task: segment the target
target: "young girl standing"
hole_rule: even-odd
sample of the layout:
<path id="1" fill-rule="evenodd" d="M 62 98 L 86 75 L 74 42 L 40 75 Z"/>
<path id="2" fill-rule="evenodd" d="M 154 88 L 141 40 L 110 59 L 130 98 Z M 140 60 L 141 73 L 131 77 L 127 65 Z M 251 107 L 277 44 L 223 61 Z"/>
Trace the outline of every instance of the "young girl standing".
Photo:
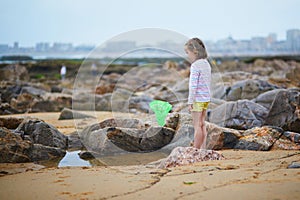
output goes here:
<path id="1" fill-rule="evenodd" d="M 206 139 L 207 133 L 205 123 L 206 111 L 211 98 L 210 93 L 211 71 L 211 67 L 207 59 L 207 54 L 206 49 L 203 43 L 200 39 L 196 38 L 191 38 L 185 45 L 185 50 L 191 63 L 189 85 L 189 95 L 188 99 L 189 109 L 192 115 L 194 130 L 194 147 L 197 148 L 206 149 Z"/>

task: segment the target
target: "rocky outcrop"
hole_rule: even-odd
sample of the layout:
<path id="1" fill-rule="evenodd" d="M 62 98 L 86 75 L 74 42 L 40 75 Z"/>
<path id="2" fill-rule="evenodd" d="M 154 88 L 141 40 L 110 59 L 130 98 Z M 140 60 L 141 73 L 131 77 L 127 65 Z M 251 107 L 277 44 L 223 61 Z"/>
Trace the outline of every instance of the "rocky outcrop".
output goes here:
<path id="1" fill-rule="evenodd" d="M 291 89 L 289 90 L 280 90 L 276 93 L 275 94 L 274 99 L 269 109 L 269 112 L 264 124 L 267 125 L 279 126 L 286 130 L 298 132 L 300 129 L 300 92 L 297 88 L 296 90 Z"/>
<path id="2" fill-rule="evenodd" d="M 19 65 L 9 65 L 2 68 L 0 68 L 0 80 L 15 81 L 28 81 L 29 79 L 29 75 L 27 70 L 26 67 Z"/>
<path id="3" fill-rule="evenodd" d="M 10 163 L 29 162 L 44 160 L 49 160 L 62 157 L 65 155 L 66 151 L 65 151 L 67 143 L 66 136 L 57 131 L 57 129 L 39 120 L 24 120 L 18 127 L 16 130 L 12 131 L 4 127 L 0 127 L 0 152 L 1 150 L 0 162 Z"/>
<path id="4" fill-rule="evenodd" d="M 241 129 L 246 130 L 254 127 L 258 127 L 262 126 L 265 122 L 265 120 L 268 115 L 268 109 L 260 105 L 248 100 L 239 100 L 235 102 L 228 102 L 219 106 L 212 110 L 208 114 L 208 121 L 216 124 L 220 126 L 236 129 Z"/>
<path id="5" fill-rule="evenodd" d="M 227 93 L 226 98 L 227 101 L 234 101 L 242 99 L 246 99 L 250 100 L 265 92 L 271 90 L 279 88 L 265 81 L 259 80 L 247 79 L 249 80 L 244 80 L 236 82 L 234 85 L 227 89 Z"/>
<path id="6" fill-rule="evenodd" d="M 5 163 L 14 162 L 12 163 L 28 162 L 32 161 L 31 155 L 32 153 L 33 146 L 31 141 L 27 140 L 23 140 L 22 137 L 16 134 L 4 127 L 0 127 L 0 153 L 1 151 L 0 158 L 0 163 Z"/>
<path id="7" fill-rule="evenodd" d="M 41 120 L 37 119 L 25 119 L 17 128 L 15 131 L 21 134 L 24 138 L 26 137 L 30 139 L 34 144 L 40 144 L 45 146 L 61 148 L 62 149 L 66 149 L 67 147 L 67 137 L 61 133 L 54 127 L 52 125 L 48 124 Z"/>
<path id="8" fill-rule="evenodd" d="M 243 137 L 240 138 L 238 142 L 234 147 L 235 149 L 254 150 L 267 151 L 271 149 L 271 148 L 278 139 L 282 136 L 283 132 L 283 130 L 279 128 L 273 127 L 268 127 L 264 126 L 266 127 L 256 128 L 250 129 L 244 132 Z"/>
<path id="9" fill-rule="evenodd" d="M 173 129 L 166 127 L 152 127 L 147 124 L 140 123 L 140 120 L 134 119 L 109 119 L 99 123 L 89 126 L 82 130 L 79 134 L 85 147 L 90 151 L 94 151 L 98 154 L 110 154 L 121 153 L 125 151 L 134 152 L 148 152 L 157 150 L 161 148 L 167 144 L 173 139 L 175 132 Z"/>

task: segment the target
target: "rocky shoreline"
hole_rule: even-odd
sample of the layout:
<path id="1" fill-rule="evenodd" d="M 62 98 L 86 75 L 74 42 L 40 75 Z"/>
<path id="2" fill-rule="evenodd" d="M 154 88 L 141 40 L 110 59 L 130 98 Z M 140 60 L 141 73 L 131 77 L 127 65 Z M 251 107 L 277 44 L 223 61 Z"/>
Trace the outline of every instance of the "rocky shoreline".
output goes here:
<path id="1" fill-rule="evenodd" d="M 46 80 L 42 81 L 32 80 L 30 74 L 24 66 L 18 65 L 8 65 L 0 69 L 2 75 L 0 87 L 0 148 L 1 175 L 10 174 L 7 166 L 11 163 L 22 163 L 29 170 L 41 170 L 42 166 L 30 166 L 32 162 L 59 160 L 70 150 L 81 150 L 80 157 L 87 160 L 93 159 L 101 161 L 104 156 L 116 156 L 137 153 L 146 153 L 157 152 L 167 156 L 142 167 L 154 169 L 150 174 L 161 174 L 158 168 L 168 169 L 180 166 L 178 170 L 184 170 L 189 166 L 197 170 L 201 168 L 207 163 L 218 163 L 224 167 L 222 163 L 234 162 L 240 159 L 234 158 L 242 150 L 253 150 L 245 154 L 249 160 L 252 155 L 257 155 L 262 160 L 270 160 L 266 157 L 262 158 L 258 151 L 269 152 L 270 157 L 285 149 L 282 157 L 273 157 L 283 162 L 292 153 L 295 162 L 294 166 L 298 166 L 300 145 L 300 64 L 294 61 L 272 60 L 258 60 L 250 63 L 230 61 L 213 66 L 213 98 L 208 110 L 207 123 L 208 134 L 207 145 L 209 150 L 199 151 L 189 146 L 193 138 L 193 127 L 191 121 L 191 116 L 184 101 L 188 94 L 188 79 L 189 69 L 186 64 L 169 61 L 161 65 L 157 65 L 133 67 L 123 73 L 103 73 L 97 83 L 91 73 L 87 71 L 82 82 L 78 83 L 78 79 L 70 77 L 63 81 L 59 80 Z M 169 114 L 163 127 L 158 126 L 153 113 L 149 107 L 149 103 L 155 99 L 172 102 L 173 109 Z M 292 159 L 283 164 L 285 169 L 293 164 Z M 250 166 L 251 161 L 244 160 L 241 164 Z M 193 185 L 195 181 L 185 181 L 184 185 Z M 55 117 L 48 121 L 47 116 L 53 116 L 55 111 Z M 231 167 L 227 166 L 229 170 L 235 170 L 237 166 Z M 25 172 L 21 166 L 17 172 Z M 2 177 L 3 183 L 10 180 Z M 99 72 L 105 70 L 98 66 Z M 47 174 L 52 170 L 40 172 Z M 247 174 L 243 168 L 241 174 Z M 300 180 L 288 178 L 295 182 Z M 259 169 L 251 166 L 254 171 Z M 281 165 L 277 169 L 283 169 Z M 248 176 L 257 176 L 252 174 Z"/>

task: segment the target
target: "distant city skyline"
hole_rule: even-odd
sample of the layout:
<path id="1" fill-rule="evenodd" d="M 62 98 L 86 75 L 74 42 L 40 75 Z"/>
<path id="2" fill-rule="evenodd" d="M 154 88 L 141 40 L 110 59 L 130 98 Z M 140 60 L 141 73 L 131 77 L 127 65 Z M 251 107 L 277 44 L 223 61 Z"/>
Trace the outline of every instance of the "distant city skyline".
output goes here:
<path id="1" fill-rule="evenodd" d="M 84 1 L 76 0 L 29 0 L 25 1 L 13 0 L 0 0 L 0 21 L 1 29 L 0 44 L 12 44 L 17 41 L 20 46 L 28 47 L 40 42 L 55 43 L 71 43 L 75 45 L 85 44 L 98 45 L 121 33 L 136 29 L 147 28 L 161 28 L 175 31 L 189 37 L 199 37 L 207 42 L 209 40 L 216 41 L 230 36 L 237 40 L 248 39 L 252 37 L 264 37 L 270 33 L 276 33 L 279 40 L 284 40 L 286 29 L 300 29 L 300 13 L 298 10 L 300 6 L 300 1 L 296 0 L 276 0 L 268 1 L 254 0 L 250 1 L 236 0 L 219 1 L 215 0 L 206 1 L 194 0 L 180 1 L 176 2 L 169 0 L 162 1 L 158 0 L 147 1 L 131 0 L 125 1 L 109 0 L 88 0 Z M 159 42 L 159 37 L 155 39 Z"/>
<path id="2" fill-rule="evenodd" d="M 42 41 L 36 42 L 36 43 L 29 46 L 24 46 L 18 41 L 20 40 L 15 40 L 14 42 L 10 43 L 0 43 L 0 45 L 8 45 L 9 47 L 13 47 L 16 45 L 19 47 L 30 48 L 35 47 L 38 45 L 47 45 L 51 46 L 64 45 L 68 45 L 73 47 L 77 46 L 78 47 L 96 47 L 97 45 L 98 44 L 86 43 L 82 43 L 78 44 L 70 42 L 62 41 L 52 41 L 54 42 Z M 300 29 L 291 28 L 287 30 L 286 30 L 284 38 L 278 38 L 278 34 L 274 33 L 276 32 L 271 32 L 265 35 L 260 35 L 250 36 L 250 38 L 237 39 L 230 35 L 216 40 L 202 40 L 205 42 L 211 42 L 216 43 L 226 39 L 230 38 L 234 40 L 240 40 L 238 41 L 249 40 L 258 38 L 262 38 L 273 37 L 272 39 L 278 41 L 283 41 L 287 40 L 287 32 L 291 30 L 293 30 L 300 31 Z M 162 43 L 168 42 L 172 42 L 177 43 L 177 41 L 170 39 L 166 39 L 168 40 L 154 41 L 154 43 L 149 43 L 147 44 L 156 45 Z M 120 40 L 120 42 L 126 42 L 124 41 L 131 42 L 135 40 L 133 40 L 127 39 L 129 40 L 124 39 L 126 40 Z M 136 46 L 142 46 L 145 44 L 139 44 Z M 107 42 L 102 43 L 107 45 Z"/>
<path id="3" fill-rule="evenodd" d="M 142 45 L 138 43 L 138 40 L 129 40 L 131 39 L 135 39 L 137 34 L 142 36 L 144 32 L 133 32 L 125 37 L 114 38 L 116 40 L 111 40 L 100 46 L 92 45 L 74 45 L 71 43 L 62 43 L 56 42 L 52 44 L 45 42 L 36 43 L 35 46 L 29 47 L 21 47 L 17 41 L 12 45 L 4 44 L 0 44 L 0 55 L 25 55 L 32 56 L 41 55 L 45 56 L 53 54 L 62 54 L 62 56 L 83 56 L 93 52 L 93 55 L 102 56 L 108 56 L 117 55 L 114 53 L 122 54 L 126 52 L 138 51 L 157 52 L 162 50 L 166 50 L 178 53 L 184 55 L 183 47 L 185 42 L 177 42 L 180 40 L 184 40 L 185 38 L 176 37 L 179 40 L 171 40 L 171 37 L 157 44 L 152 44 Z M 229 37 L 218 40 L 216 42 L 208 41 L 204 41 L 207 49 L 210 55 L 255 55 L 281 55 L 285 54 L 296 55 L 300 55 L 300 29 L 290 29 L 286 31 L 286 40 L 278 40 L 276 34 L 271 33 L 266 36 L 256 37 L 252 37 L 248 39 L 239 40 Z M 163 37 L 164 32 L 148 29 L 145 32 L 154 35 L 157 33 Z M 174 32 L 166 32 L 166 36 L 170 35 Z"/>

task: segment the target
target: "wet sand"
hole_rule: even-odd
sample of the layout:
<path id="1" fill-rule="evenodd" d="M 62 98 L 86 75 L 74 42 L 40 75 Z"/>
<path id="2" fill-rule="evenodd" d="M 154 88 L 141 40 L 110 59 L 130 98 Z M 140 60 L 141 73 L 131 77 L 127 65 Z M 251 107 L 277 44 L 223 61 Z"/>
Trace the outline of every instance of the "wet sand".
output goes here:
<path id="1" fill-rule="evenodd" d="M 40 168 L 37 166 L 30 165 L 21 173 L 9 175 L 3 175 L 0 178 L 0 199 L 282 199 L 299 199 L 300 191 L 299 187 L 300 181 L 300 169 L 287 169 L 290 163 L 295 161 L 300 162 L 300 151 L 278 151 L 264 152 L 244 151 L 224 150 L 222 152 L 226 159 L 221 161 L 208 161 L 188 166 L 165 169 L 150 168 L 145 165 L 133 166 L 89 167 Z M 0 164 L 2 172 L 7 164 Z"/>
<path id="2" fill-rule="evenodd" d="M 209 161 L 198 163 L 188 166 L 165 169 L 158 169 L 148 165 L 75 167 L 64 167 L 60 168 L 56 167 L 48 168 L 31 163 L 21 164 L 0 164 L 0 199 L 114 199 L 216 199 L 276 199 L 280 200 L 289 199 L 299 199 L 300 193 L 300 169 L 288 169 L 287 167 L 293 162 L 300 162 L 300 151 L 272 151 L 266 152 L 227 150 L 221 151 L 227 160 Z M 55 126 L 63 133 L 68 134 L 75 130 L 74 124 L 73 120 L 69 120 L 57 121 L 59 113 L 36 113 L 29 116 L 42 119 Z M 112 117 L 110 113 L 100 112 L 98 120 Z M 134 159 L 140 159 L 136 157 Z"/>

